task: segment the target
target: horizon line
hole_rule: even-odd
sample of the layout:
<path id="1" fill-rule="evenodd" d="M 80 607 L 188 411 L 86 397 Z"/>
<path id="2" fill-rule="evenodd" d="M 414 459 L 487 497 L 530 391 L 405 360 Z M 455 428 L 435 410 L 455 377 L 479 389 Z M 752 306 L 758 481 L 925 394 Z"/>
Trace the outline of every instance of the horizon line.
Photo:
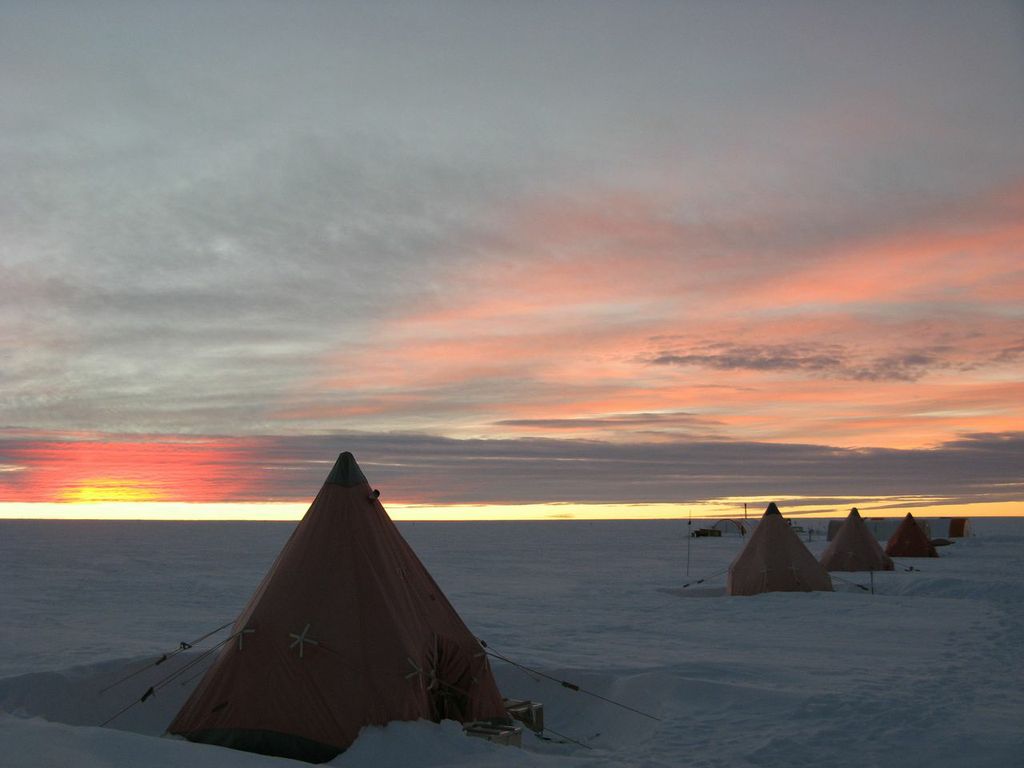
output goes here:
<path id="1" fill-rule="evenodd" d="M 701 520 L 738 519 L 743 517 L 743 501 L 721 499 L 686 503 L 592 503 L 562 502 L 515 504 L 469 504 L 435 505 L 392 503 L 384 507 L 394 521 L 417 522 L 659 520 Z M 0 502 L 0 520 L 193 521 L 226 522 L 295 522 L 303 518 L 309 502 L 123 502 Z M 1024 502 L 943 503 L 941 499 L 879 497 L 840 504 L 801 504 L 800 499 L 779 497 L 777 501 L 786 517 L 814 519 L 846 517 L 851 506 L 856 506 L 864 517 L 903 517 L 908 511 L 919 517 L 1024 517 Z M 759 500 L 746 512 L 747 519 L 760 519 L 765 504 Z M 801 506 L 813 507 L 802 511 Z"/>

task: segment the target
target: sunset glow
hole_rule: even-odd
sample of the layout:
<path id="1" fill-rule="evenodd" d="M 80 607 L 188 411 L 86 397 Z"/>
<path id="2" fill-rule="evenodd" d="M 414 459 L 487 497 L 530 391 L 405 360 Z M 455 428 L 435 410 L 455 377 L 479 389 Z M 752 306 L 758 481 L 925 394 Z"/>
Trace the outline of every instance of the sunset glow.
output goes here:
<path id="1" fill-rule="evenodd" d="M 923 507 L 931 514 L 1019 514 L 1024 492 L 1024 153 L 1020 8 L 995 4 L 967 13 L 923 4 L 804 7 L 796 2 L 738 8 L 669 3 L 637 10 L 596 2 L 581 14 L 567 7 L 488 6 L 471 14 L 425 14 L 406 30 L 376 7 L 302 6 L 283 27 L 269 9 L 253 9 L 245 29 L 220 5 L 180 18 L 142 10 L 115 39 L 89 14 L 20 10 L 5 20 L 20 45 L 5 49 L 2 198 L 17 202 L 0 212 L 0 516 L 291 516 L 312 498 L 339 451 L 353 450 L 398 517 L 450 519 L 679 516 L 722 507 L 723 499 L 790 501 L 794 514 L 831 514 L 876 498 L 882 515 Z M 272 46 L 302 53 L 286 63 L 260 54 Z"/>
<path id="2" fill-rule="evenodd" d="M 86 480 L 82 485 L 65 490 L 62 495 L 60 501 L 67 504 L 79 504 L 156 502 L 160 500 L 159 494 L 152 489 L 135 485 L 126 484 L 116 479 L 102 478 Z"/>
<path id="3" fill-rule="evenodd" d="M 241 441 L 221 439 L 201 440 L 162 436 L 145 440 L 111 440 L 106 436 L 76 435 L 72 440 L 62 440 L 51 434 L 38 438 L 20 439 L 7 446 L 17 457 L 0 476 L 0 502 L 37 502 L 77 504 L 131 502 L 188 501 L 204 503 L 233 500 L 244 484 L 243 478 L 232 477 L 230 467 L 246 455 Z"/>

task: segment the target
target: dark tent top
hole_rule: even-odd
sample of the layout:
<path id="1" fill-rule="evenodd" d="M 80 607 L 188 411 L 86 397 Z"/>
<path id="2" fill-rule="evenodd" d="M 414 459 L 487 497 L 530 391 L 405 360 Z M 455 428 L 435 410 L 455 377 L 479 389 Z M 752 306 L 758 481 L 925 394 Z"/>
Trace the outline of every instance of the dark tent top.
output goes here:
<path id="1" fill-rule="evenodd" d="M 350 452 L 343 452 L 339 456 L 333 468 L 326 481 L 327 483 L 350 487 L 366 483 L 367 481 L 361 469 Z"/>

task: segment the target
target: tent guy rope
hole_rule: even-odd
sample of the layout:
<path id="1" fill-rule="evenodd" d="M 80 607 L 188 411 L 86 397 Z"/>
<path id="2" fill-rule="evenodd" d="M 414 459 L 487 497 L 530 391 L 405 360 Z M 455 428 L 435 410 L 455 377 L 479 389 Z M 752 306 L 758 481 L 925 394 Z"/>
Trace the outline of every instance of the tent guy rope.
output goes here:
<path id="1" fill-rule="evenodd" d="M 574 683 L 556 678 L 543 672 L 521 664 L 494 650 L 483 640 L 479 640 L 480 644 L 485 648 L 488 655 L 503 661 L 529 674 L 538 676 L 556 683 L 567 689 L 587 695 L 661 723 L 662 719 L 656 716 L 588 690 Z"/>
<path id="2" fill-rule="evenodd" d="M 706 581 L 717 577 L 728 572 L 728 567 L 709 576 L 706 576 L 700 579 L 683 584 L 680 588 L 684 589 L 690 587 L 691 585 L 695 585 L 703 583 Z"/>
<path id="3" fill-rule="evenodd" d="M 134 700 L 123 707 L 101 723 L 98 727 L 104 727 L 138 704 L 143 703 L 183 674 L 202 662 L 236 637 L 240 635 L 240 631 L 230 635 L 185 664 L 178 669 L 162 678 L 147 689 L 140 698 Z"/>
<path id="4" fill-rule="evenodd" d="M 217 633 L 230 626 L 234 620 L 232 620 L 190 642 L 183 641 L 179 643 L 179 647 L 172 651 L 166 652 L 154 661 L 121 678 L 99 690 L 98 694 L 102 694 L 128 680 L 133 678 L 147 670 L 157 666 L 161 664 L 180 653 L 190 649 Z"/>

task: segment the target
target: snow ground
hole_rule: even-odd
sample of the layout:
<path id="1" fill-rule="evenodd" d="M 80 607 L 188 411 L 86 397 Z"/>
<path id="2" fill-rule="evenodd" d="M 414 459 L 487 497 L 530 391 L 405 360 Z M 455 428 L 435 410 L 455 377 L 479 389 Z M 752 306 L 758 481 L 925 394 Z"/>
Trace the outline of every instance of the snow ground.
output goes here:
<path id="1" fill-rule="evenodd" d="M 401 529 L 473 631 L 510 658 L 661 718 L 654 721 L 528 675 L 495 659 L 494 670 L 505 695 L 543 701 L 549 727 L 588 746 L 541 741 L 526 732 L 521 751 L 466 738 L 455 724 L 397 723 L 364 731 L 352 748 L 331 763 L 352 768 L 399 766 L 680 766 L 741 768 L 747 766 L 1024 766 L 1024 660 L 1024 520 L 975 520 L 976 536 L 941 549 L 939 560 L 903 560 L 921 571 L 875 574 L 875 596 L 837 580 L 837 592 L 724 598 L 724 570 L 741 545 L 739 536 L 691 540 L 688 577 L 686 521 L 503 523 L 403 523 Z M 185 653 L 102 694 L 100 689 L 178 645 L 230 620 L 244 604 L 292 528 L 292 524 L 33 522 L 2 521 L 0 527 L 0 765 L 5 768 L 167 766 L 235 768 L 298 763 L 158 737 L 192 686 L 174 682 L 103 729 L 96 726 L 196 652 Z M 803 522 L 819 531 L 809 546 L 817 555 L 824 547 L 824 521 Z M 867 574 L 838 574 L 848 582 L 868 583 Z M 712 574 L 706 583 L 681 585 Z"/>

